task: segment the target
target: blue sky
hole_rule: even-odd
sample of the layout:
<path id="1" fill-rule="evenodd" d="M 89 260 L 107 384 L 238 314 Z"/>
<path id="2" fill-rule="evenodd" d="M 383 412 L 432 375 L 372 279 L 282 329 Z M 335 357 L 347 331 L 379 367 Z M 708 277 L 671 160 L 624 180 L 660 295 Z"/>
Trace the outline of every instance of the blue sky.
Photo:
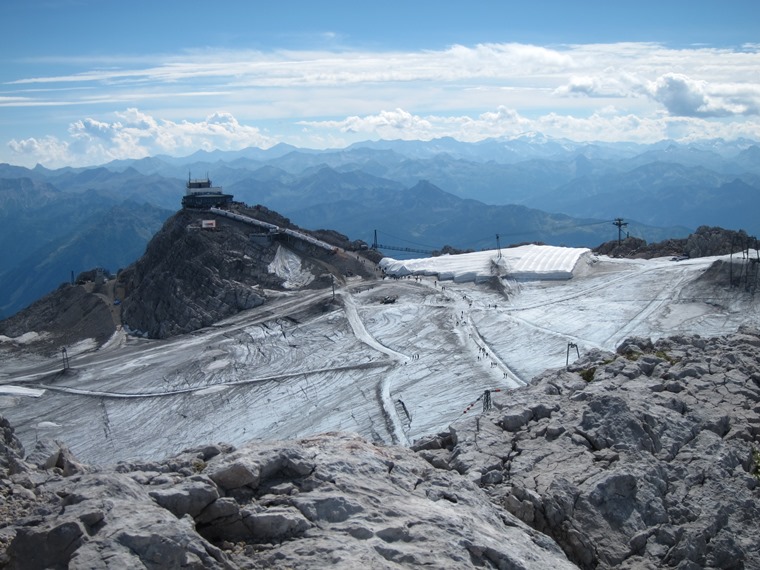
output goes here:
<path id="1" fill-rule="evenodd" d="M 162 154 L 185 155 L 200 149 L 266 147 L 282 142 L 313 148 L 339 147 L 366 139 L 428 139 L 449 135 L 464 141 L 513 136 L 532 131 L 578 140 L 624 140 L 648 142 L 664 139 L 760 137 L 760 12 L 752 1 L 570 1 L 496 2 L 394 1 L 373 2 L 323 1 L 238 2 L 69 0 L 3 0 L 0 13 L 4 25 L 0 55 L 0 161 L 29 166 L 39 163 L 51 167 L 98 164 L 114 159 Z"/>

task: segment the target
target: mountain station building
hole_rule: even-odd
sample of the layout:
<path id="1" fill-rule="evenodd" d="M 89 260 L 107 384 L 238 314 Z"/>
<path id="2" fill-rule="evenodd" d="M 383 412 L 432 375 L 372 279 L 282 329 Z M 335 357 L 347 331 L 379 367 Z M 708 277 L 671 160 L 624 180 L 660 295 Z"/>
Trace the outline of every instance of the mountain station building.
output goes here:
<path id="1" fill-rule="evenodd" d="M 212 207 L 219 207 L 231 203 L 233 199 L 233 195 L 223 193 L 221 187 L 213 187 L 210 179 L 207 177 L 203 179 L 192 179 L 188 178 L 186 189 L 186 194 L 182 199 L 182 204 L 183 208 L 193 208 L 206 209 Z"/>

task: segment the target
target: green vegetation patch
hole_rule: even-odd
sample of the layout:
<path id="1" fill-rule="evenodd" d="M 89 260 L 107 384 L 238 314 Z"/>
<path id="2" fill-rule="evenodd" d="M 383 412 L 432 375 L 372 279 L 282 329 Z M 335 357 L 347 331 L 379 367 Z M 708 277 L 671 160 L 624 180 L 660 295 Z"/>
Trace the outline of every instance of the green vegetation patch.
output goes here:
<path id="1" fill-rule="evenodd" d="M 593 381 L 596 370 L 596 367 L 591 367 L 580 372 L 579 374 L 584 381 L 589 382 Z"/>

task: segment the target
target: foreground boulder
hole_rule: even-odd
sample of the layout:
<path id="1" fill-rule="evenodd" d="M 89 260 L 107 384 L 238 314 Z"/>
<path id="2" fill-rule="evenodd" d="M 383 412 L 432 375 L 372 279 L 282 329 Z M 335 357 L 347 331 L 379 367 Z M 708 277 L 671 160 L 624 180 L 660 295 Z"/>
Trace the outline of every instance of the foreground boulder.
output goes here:
<path id="1" fill-rule="evenodd" d="M 122 463 L 110 469 L 85 468 L 67 477 L 61 467 L 42 468 L 19 459 L 10 427 L 6 425 L 12 460 L 23 467 L 18 494 L 8 492 L 4 506 L 17 505 L 13 517 L 4 517 L 0 534 L 6 547 L 1 564 L 12 569 L 73 568 L 353 568 L 398 568 L 416 566 L 470 568 L 574 568 L 553 540 L 525 525 L 501 507 L 493 504 L 477 485 L 451 471 L 435 469 L 409 449 L 374 445 L 354 435 L 329 434 L 298 441 L 251 444 L 236 450 L 228 446 L 208 446 L 192 450 L 162 462 Z M 35 454 L 37 465 L 56 465 L 44 457 L 47 448 L 51 457 L 60 457 L 60 447 L 39 446 Z"/>
<path id="2" fill-rule="evenodd" d="M 647 339 L 629 339 L 614 353 L 593 352 L 567 369 L 545 373 L 528 387 L 512 392 L 496 404 L 499 410 L 455 424 L 450 432 L 419 442 L 417 449 L 434 465 L 456 470 L 486 488 L 492 501 L 558 542 L 571 560 L 583 568 L 760 568 L 760 496 L 758 470 L 760 439 L 760 331 L 742 328 L 738 333 L 721 338 L 679 337 L 652 342 Z"/>

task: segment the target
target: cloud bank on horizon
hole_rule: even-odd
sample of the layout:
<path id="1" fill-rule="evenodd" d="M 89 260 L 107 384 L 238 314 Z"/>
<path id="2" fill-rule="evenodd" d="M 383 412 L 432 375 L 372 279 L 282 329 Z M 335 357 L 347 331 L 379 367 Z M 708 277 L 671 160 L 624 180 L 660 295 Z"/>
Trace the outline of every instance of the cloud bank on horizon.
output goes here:
<path id="1" fill-rule="evenodd" d="M 441 49 L 395 49 L 337 46 L 291 49 L 188 48 L 158 55 L 126 56 L 122 55 L 29 57 L 14 77 L 5 73 L 0 95 L 0 161 L 27 166 L 39 163 L 49 167 L 93 165 L 124 158 L 138 158 L 160 154 L 184 156 L 199 150 L 234 150 L 252 146 L 266 148 L 281 142 L 309 148 L 334 148 L 369 139 L 428 140 L 445 136 L 467 141 L 516 136 L 529 131 L 579 141 L 609 141 L 653 142 L 664 139 L 760 138 L 760 43 L 721 48 L 699 45 L 675 48 L 656 42 L 581 43 L 556 45 L 509 42 L 502 43 L 454 44 Z"/>

